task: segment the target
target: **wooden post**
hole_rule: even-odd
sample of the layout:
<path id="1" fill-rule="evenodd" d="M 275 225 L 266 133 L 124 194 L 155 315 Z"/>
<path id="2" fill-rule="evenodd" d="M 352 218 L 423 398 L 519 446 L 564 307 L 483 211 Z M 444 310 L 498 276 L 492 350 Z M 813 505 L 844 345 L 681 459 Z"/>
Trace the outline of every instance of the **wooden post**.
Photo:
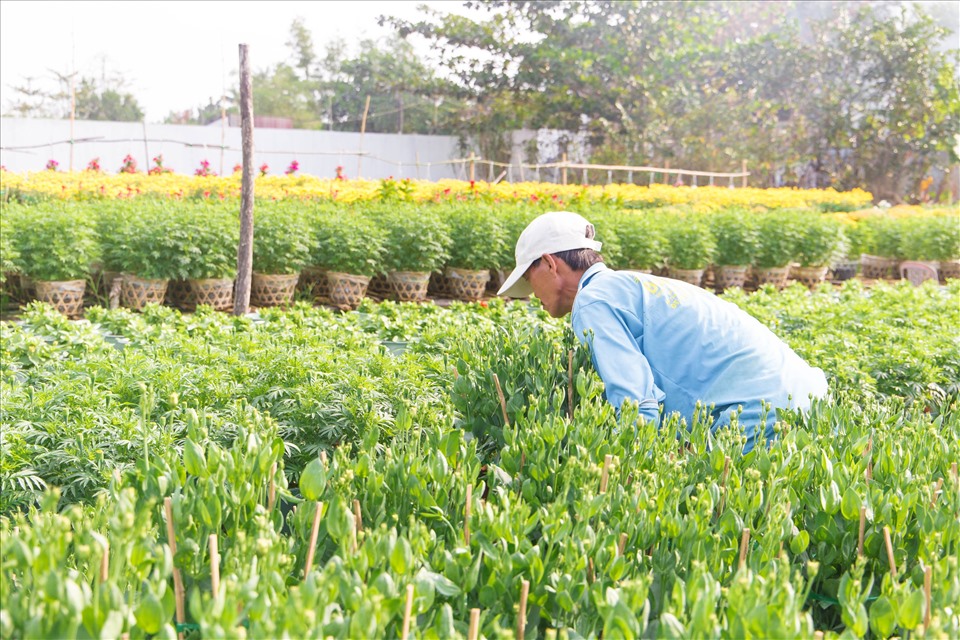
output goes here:
<path id="1" fill-rule="evenodd" d="M 475 182 L 475 153 L 471 152 L 469 159 L 469 179 L 470 183 Z"/>
<path id="2" fill-rule="evenodd" d="M 943 483 L 943 479 L 941 476 L 938 481 L 934 489 L 930 505 L 932 509 L 934 508 L 941 492 L 941 488 Z"/>
<path id="3" fill-rule="evenodd" d="M 517 626 L 517 636 L 518 640 L 522 640 L 524 637 L 524 633 L 526 625 L 526 610 L 530 584 L 528 580 L 522 580 L 521 585 L 521 590 Z"/>
<path id="4" fill-rule="evenodd" d="M 883 532 L 884 540 L 886 548 L 891 575 L 894 580 L 896 579 L 897 568 L 896 568 L 894 552 L 891 539 L 889 526 L 883 526 Z"/>
<path id="5" fill-rule="evenodd" d="M 588 583 L 591 584 L 595 581 L 595 576 L 594 563 L 592 558 L 588 558 L 587 577 Z"/>
<path id="6" fill-rule="evenodd" d="M 492 374 L 496 389 L 498 394 L 503 416 L 505 428 L 510 426 L 505 400 L 505 399 L 497 374 Z"/>
<path id="7" fill-rule="evenodd" d="M 211 575 L 211 586 L 214 598 L 219 598 L 220 584 L 220 576 L 218 544 L 217 534 L 210 534 L 208 541 L 209 548 Z"/>
<path id="8" fill-rule="evenodd" d="M 401 640 L 406 640 L 409 633 L 412 609 L 414 597 L 414 584 L 408 584 L 406 591 L 406 598 L 403 621 L 402 625 Z"/>
<path id="9" fill-rule="evenodd" d="M 468 548 L 470 544 L 470 523 L 472 504 L 472 485 L 467 485 L 466 490 L 465 515 L 464 516 L 464 543 Z"/>
<path id="10" fill-rule="evenodd" d="M 725 502 L 725 485 L 728 476 L 731 460 L 729 456 L 725 456 L 724 463 L 724 467 L 720 486 L 721 494 L 717 512 L 717 518 L 721 515 L 723 511 Z"/>
<path id="11" fill-rule="evenodd" d="M 607 489 L 609 474 L 609 470 L 612 460 L 612 455 L 608 454 L 604 456 L 600 486 L 599 490 L 600 494 L 605 494 Z"/>
<path id="12" fill-rule="evenodd" d="M 275 504 L 276 493 L 275 478 L 277 470 L 277 463 L 275 462 L 271 465 L 270 475 L 270 479 L 268 493 L 268 504 L 267 508 L 268 512 L 272 511 Z"/>
<path id="13" fill-rule="evenodd" d="M 364 110 L 362 117 L 359 144 L 357 179 L 361 178 L 362 159 L 363 149 L 363 140 L 370 101 L 370 97 L 369 94 L 366 98 Z"/>
<path id="14" fill-rule="evenodd" d="M 313 519 L 311 533 L 304 571 L 304 579 L 308 575 L 312 568 L 315 551 L 315 547 L 318 535 L 319 527 L 323 505 L 319 500 L 316 504 L 316 510 Z"/>
<path id="15" fill-rule="evenodd" d="M 860 510 L 859 530 L 858 539 L 858 557 L 862 557 L 863 555 L 864 538 L 865 530 L 865 517 L 866 507 L 861 505 Z"/>
<path id="16" fill-rule="evenodd" d="M 567 166 L 566 168 L 567 160 L 567 154 L 563 152 L 562 157 L 562 166 L 561 171 L 562 185 L 567 185 Z"/>
<path id="17" fill-rule="evenodd" d="M 105 541 L 103 553 L 101 560 L 99 576 L 101 584 L 105 583 L 107 581 L 109 572 L 109 541 Z"/>
<path id="18" fill-rule="evenodd" d="M 738 570 L 743 570 L 745 566 L 748 546 L 750 537 L 750 529 L 746 527 L 743 531 L 740 545 Z"/>
<path id="19" fill-rule="evenodd" d="M 567 396 L 568 406 L 568 418 L 573 419 L 573 395 L 574 391 L 573 368 L 574 351 L 571 349 L 568 354 L 568 392 Z"/>
<path id="20" fill-rule="evenodd" d="M 420 162 L 419 153 L 418 150 L 415 154 L 416 174 L 418 181 L 420 178 Z"/>
<path id="21" fill-rule="evenodd" d="M 479 625 L 480 609 L 476 608 L 470 609 L 470 620 L 467 640 L 477 640 L 479 633 Z"/>
<path id="22" fill-rule="evenodd" d="M 147 132 L 145 119 L 141 121 L 142 126 L 143 138 L 146 166 L 149 171 L 150 156 L 148 148 Z M 222 174 L 222 166 L 221 168 L 221 176 Z"/>
<path id="23" fill-rule="evenodd" d="M 621 533 L 618 546 L 618 556 L 622 557 L 624 554 L 626 543 L 628 539 L 628 533 Z"/>
<path id="24" fill-rule="evenodd" d="M 669 184 L 670 179 L 670 175 L 668 171 L 670 167 L 670 163 L 669 159 L 664 161 L 664 184 Z"/>
<path id="25" fill-rule="evenodd" d="M 73 71 L 70 76 L 70 144 L 69 167 L 70 172 L 74 172 L 74 129 L 76 105 L 76 100 L 75 81 L 76 71 Z"/>
<path id="26" fill-rule="evenodd" d="M 183 624 L 185 620 L 184 589 L 181 574 L 175 563 L 176 551 L 176 541 L 171 499 L 169 496 L 164 499 L 164 507 L 167 521 L 166 526 L 168 539 L 168 543 L 174 562 L 173 573 L 175 597 L 176 619 L 178 624 Z M 178 637 L 183 640 L 183 633 L 179 632 Z"/>
<path id="27" fill-rule="evenodd" d="M 355 519 L 355 529 L 356 537 L 359 538 L 363 528 L 362 519 L 361 505 L 358 499 L 353 499 L 353 507 Z"/>
<path id="28" fill-rule="evenodd" d="M 747 160 L 743 158 L 741 166 L 741 171 L 743 174 L 747 174 Z M 747 175 L 742 175 L 742 188 L 746 188 L 748 185 L 748 179 Z"/>
<path id="29" fill-rule="evenodd" d="M 252 84 L 247 44 L 240 44 L 240 92 L 242 155 L 242 173 L 240 227 L 240 237 L 238 249 L 237 277 L 233 313 L 236 317 L 246 314 L 249 306 L 252 271 L 254 221 L 253 217 L 254 201 L 254 180 L 253 105 Z"/>
<path id="30" fill-rule="evenodd" d="M 926 608 L 925 606 L 924 623 L 924 628 L 929 630 L 931 616 L 932 598 L 932 567 L 927 566 L 924 575 L 924 589 Z"/>

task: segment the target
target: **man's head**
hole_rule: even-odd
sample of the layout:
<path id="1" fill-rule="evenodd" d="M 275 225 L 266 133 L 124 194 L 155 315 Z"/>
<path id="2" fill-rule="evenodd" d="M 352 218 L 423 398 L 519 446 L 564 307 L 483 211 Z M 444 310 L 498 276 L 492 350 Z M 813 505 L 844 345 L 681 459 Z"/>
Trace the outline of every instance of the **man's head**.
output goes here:
<path id="1" fill-rule="evenodd" d="M 542 301 L 545 309 L 554 317 L 561 317 L 571 310 L 580 277 L 585 270 L 602 259 L 598 252 L 602 244 L 594 239 L 595 233 L 593 225 L 580 215 L 569 212 L 548 212 L 534 219 L 522 232 L 517 242 L 515 254 L 517 265 L 497 294 L 513 297 L 523 297 L 534 294 Z"/>

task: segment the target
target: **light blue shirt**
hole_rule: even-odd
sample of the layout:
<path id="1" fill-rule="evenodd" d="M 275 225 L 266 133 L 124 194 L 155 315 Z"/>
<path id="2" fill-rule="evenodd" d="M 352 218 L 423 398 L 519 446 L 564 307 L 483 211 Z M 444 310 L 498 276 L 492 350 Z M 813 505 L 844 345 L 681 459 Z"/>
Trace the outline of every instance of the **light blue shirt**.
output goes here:
<path id="1" fill-rule="evenodd" d="M 744 452 L 752 451 L 764 413 L 763 402 L 775 408 L 809 408 L 811 395 L 819 398 L 828 392 L 824 372 L 805 363 L 791 348 L 757 320 L 734 305 L 701 288 L 680 281 L 640 273 L 610 270 L 602 263 L 590 267 L 581 278 L 572 311 L 572 327 L 580 341 L 590 344 L 592 361 L 605 386 L 606 399 L 619 410 L 625 399 L 638 401 L 642 418 L 659 425 L 659 404 L 667 417 L 676 411 L 691 426 L 697 401 L 713 408 L 713 430 L 730 423 L 730 413 L 742 408 L 738 421 L 748 437 Z M 772 439 L 776 414 L 772 410 L 761 433 Z"/>

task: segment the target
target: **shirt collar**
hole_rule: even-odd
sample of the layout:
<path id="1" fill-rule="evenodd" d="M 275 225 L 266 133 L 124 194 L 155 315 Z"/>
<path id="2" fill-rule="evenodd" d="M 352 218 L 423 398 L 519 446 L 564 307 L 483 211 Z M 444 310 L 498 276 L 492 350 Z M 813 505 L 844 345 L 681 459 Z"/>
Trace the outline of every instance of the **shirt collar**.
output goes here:
<path id="1" fill-rule="evenodd" d="M 603 262 L 597 263 L 588 268 L 581 277 L 578 284 L 578 291 L 582 290 L 583 288 L 593 276 L 602 271 L 608 270 L 608 268 Z"/>

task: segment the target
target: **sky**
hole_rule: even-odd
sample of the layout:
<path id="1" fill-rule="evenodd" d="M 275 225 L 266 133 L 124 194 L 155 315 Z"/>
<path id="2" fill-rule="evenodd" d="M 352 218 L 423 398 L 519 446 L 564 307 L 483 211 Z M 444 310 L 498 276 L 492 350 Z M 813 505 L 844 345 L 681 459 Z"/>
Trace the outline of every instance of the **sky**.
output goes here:
<path id="1" fill-rule="evenodd" d="M 418 17 L 417 5 L 426 4 L 447 12 L 462 12 L 460 1 L 339 1 L 248 1 L 221 2 L 168 0 L 102 1 L 74 1 L 0 0 L 0 103 L 4 112 L 17 95 L 12 86 L 23 86 L 30 77 L 33 85 L 53 89 L 57 86 L 55 72 L 66 75 L 75 69 L 81 76 L 120 75 L 127 80 L 126 88 L 144 109 L 146 122 L 162 122 L 170 112 L 195 109 L 222 95 L 226 84 L 236 82 L 240 43 L 248 44 L 251 69 L 257 72 L 289 58 L 287 42 L 292 21 L 300 16 L 311 33 L 316 53 L 322 53 L 324 44 L 340 36 L 349 42 L 388 35 L 391 30 L 377 26 L 377 17 L 384 14 L 409 19 Z"/>

